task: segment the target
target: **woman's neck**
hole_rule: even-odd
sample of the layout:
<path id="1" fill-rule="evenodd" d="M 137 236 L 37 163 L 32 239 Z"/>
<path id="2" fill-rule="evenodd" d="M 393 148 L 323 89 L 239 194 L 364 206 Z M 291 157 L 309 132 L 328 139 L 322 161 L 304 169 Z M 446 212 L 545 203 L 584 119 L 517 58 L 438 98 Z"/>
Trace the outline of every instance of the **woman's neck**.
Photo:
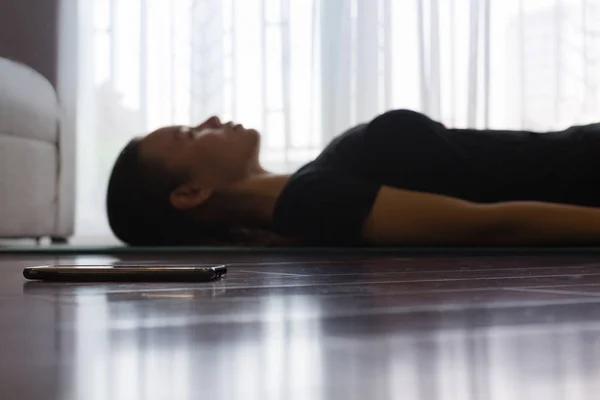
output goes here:
<path id="1" fill-rule="evenodd" d="M 198 209 L 195 215 L 198 219 L 207 219 L 236 224 L 243 224 L 270 229 L 272 222 L 274 209 L 278 198 L 290 176 L 264 172 L 253 176 L 223 191 L 214 194 L 212 198 L 204 205 Z"/>

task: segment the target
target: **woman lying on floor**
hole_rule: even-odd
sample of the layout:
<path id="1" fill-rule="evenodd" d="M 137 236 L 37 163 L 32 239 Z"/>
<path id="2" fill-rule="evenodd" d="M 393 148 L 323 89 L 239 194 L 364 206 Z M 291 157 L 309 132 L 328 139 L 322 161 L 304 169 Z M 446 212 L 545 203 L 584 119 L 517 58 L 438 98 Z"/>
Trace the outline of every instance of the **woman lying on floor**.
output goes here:
<path id="1" fill-rule="evenodd" d="M 259 133 L 231 123 L 222 124 L 216 116 L 195 127 L 168 126 L 130 142 L 120 154 L 112 171 L 107 196 L 107 208 L 110 226 L 118 238 L 132 245 L 326 245 L 330 246 L 365 245 L 553 245 L 600 244 L 600 207 L 600 173 L 600 124 L 574 127 L 558 132 L 492 131 L 449 129 L 421 114 L 406 110 L 394 110 L 353 128 L 334 139 L 317 158 L 291 175 L 274 174 L 263 169 L 259 162 Z"/>

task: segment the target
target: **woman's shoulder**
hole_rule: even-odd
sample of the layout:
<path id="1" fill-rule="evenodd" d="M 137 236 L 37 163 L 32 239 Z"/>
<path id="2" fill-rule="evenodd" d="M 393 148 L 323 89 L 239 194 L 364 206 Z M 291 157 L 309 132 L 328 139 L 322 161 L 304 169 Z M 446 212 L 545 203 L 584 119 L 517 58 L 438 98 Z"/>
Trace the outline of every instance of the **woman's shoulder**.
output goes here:
<path id="1" fill-rule="evenodd" d="M 334 166 L 330 166 L 317 162 L 311 162 L 300 169 L 291 176 L 279 196 L 274 207 L 273 226 L 275 232 L 284 236 L 304 239 L 317 239 L 321 241 L 341 243 L 352 243 L 360 238 L 360 229 L 363 220 L 370 209 L 380 188 L 380 184 L 363 179 L 358 175 Z"/>

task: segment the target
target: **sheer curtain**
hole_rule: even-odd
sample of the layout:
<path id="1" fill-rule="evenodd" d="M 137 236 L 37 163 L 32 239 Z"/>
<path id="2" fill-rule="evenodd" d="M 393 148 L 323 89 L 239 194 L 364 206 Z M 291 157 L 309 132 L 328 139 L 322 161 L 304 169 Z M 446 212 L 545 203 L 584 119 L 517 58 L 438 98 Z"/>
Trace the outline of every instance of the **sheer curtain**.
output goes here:
<path id="1" fill-rule="evenodd" d="M 110 237 L 104 209 L 104 199 L 109 170 L 120 148 L 131 138 L 163 125 L 196 123 L 213 114 L 257 128 L 263 133 L 263 164 L 274 171 L 292 171 L 316 155 L 335 136 L 352 125 L 367 120 L 390 108 L 411 108 L 455 127 L 528 128 L 542 131 L 599 120 L 600 68 L 600 0 L 92 0 L 79 2 L 80 41 L 78 125 L 78 198 L 76 234 L 80 237 Z"/>

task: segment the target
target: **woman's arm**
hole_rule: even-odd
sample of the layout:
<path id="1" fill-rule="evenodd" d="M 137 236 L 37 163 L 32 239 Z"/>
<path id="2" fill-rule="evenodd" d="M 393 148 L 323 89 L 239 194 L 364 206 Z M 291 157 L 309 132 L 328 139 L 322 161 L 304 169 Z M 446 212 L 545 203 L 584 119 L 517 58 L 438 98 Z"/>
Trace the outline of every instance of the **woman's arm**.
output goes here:
<path id="1" fill-rule="evenodd" d="M 504 245 L 508 246 L 529 245 L 586 245 L 600 244 L 600 208 L 583 207 L 549 203 L 523 201 L 488 204 L 480 204 L 444 196 L 383 187 L 380 191 L 372 209 L 363 226 L 363 236 L 372 245 Z"/>

